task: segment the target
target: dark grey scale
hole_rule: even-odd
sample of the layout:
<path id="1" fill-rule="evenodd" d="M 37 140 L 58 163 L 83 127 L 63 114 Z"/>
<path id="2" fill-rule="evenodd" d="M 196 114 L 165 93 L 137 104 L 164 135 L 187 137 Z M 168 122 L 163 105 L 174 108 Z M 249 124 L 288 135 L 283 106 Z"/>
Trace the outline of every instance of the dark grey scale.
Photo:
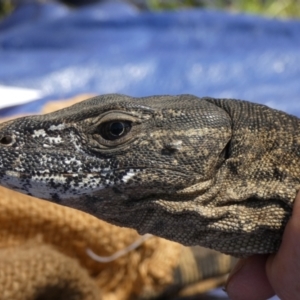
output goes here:
<path id="1" fill-rule="evenodd" d="M 60 202 L 61 204 L 61 199 L 59 195 L 57 193 L 53 193 L 52 195 L 51 193 L 52 201 L 54 201 L 59 204 Z"/>

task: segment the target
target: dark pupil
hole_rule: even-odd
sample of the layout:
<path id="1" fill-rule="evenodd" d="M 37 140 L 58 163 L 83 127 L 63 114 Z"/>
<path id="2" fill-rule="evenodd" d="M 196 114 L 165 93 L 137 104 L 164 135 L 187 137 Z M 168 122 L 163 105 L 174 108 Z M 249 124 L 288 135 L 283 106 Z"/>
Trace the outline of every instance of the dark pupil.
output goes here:
<path id="1" fill-rule="evenodd" d="M 110 124 L 109 130 L 111 135 L 116 136 L 120 136 L 124 133 L 125 129 L 125 124 L 122 122 L 114 122 Z"/>

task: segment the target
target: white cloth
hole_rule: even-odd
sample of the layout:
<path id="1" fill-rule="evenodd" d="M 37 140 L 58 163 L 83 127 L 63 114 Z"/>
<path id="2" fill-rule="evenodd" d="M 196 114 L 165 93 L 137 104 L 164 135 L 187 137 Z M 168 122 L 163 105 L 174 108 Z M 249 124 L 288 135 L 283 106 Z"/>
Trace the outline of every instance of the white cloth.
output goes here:
<path id="1" fill-rule="evenodd" d="M 18 87 L 6 86 L 0 85 L 0 109 L 11 106 L 18 105 L 26 103 L 33 101 L 42 97 L 42 92 L 38 90 L 28 89 Z"/>

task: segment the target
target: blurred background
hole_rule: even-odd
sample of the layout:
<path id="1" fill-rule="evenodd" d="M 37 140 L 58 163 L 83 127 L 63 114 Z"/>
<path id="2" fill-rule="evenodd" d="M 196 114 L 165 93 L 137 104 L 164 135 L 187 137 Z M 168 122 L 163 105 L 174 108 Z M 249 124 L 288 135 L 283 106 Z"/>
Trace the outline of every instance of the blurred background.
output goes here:
<path id="1" fill-rule="evenodd" d="M 0 0 L 1 19 L 0 24 L 0 107 L 2 114 L 38 112 L 47 101 L 66 98 L 85 93 L 99 94 L 110 93 L 121 93 L 133 96 L 145 96 L 153 94 L 174 94 L 189 93 L 194 95 L 244 99 L 265 104 L 293 113 L 300 113 L 298 105 L 300 90 L 299 80 L 300 76 L 300 23 L 298 19 L 300 12 L 300 0 L 250 0 L 246 1 L 230 0 L 219 1 L 193 0 L 172 1 L 168 0 L 123 0 L 70 0 L 58 1 L 36 0 Z M 9 110 L 7 106 L 23 105 Z"/>
<path id="2" fill-rule="evenodd" d="M 126 0 L 141 9 L 156 10 L 170 9 L 188 8 L 210 8 L 223 9 L 233 11 L 244 11 L 244 12 L 261 14 L 273 17 L 283 17 L 292 18 L 290 17 L 298 18 L 300 15 L 300 0 L 225 0 Z M 0 0 L 0 11 L 2 16 L 9 14 L 17 5 L 26 2 L 26 0 Z M 65 0 L 60 2 L 62 2 L 72 6 L 79 6 L 99 2 L 101 0 Z"/>
<path id="3" fill-rule="evenodd" d="M 51 100 L 58 104 L 63 99 L 89 94 L 121 93 L 139 97 L 157 94 L 179 94 L 186 93 L 194 95 L 243 99 L 264 104 L 300 116 L 299 96 L 300 92 L 300 0 L 249 0 L 245 1 L 233 0 L 184 0 L 180 1 L 162 0 L 123 0 L 100 1 L 94 0 L 37 1 L 29 0 L 0 0 L 0 117 L 40 112 L 43 106 Z M 219 290 L 200 299 L 226 299 L 226 295 Z"/>

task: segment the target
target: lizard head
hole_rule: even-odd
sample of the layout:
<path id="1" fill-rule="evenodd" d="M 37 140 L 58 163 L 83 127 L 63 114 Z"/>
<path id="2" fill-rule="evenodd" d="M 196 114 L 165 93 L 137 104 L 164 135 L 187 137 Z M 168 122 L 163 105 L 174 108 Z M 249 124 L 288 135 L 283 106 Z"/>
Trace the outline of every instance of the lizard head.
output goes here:
<path id="1" fill-rule="evenodd" d="M 233 125 L 232 118 L 225 109 L 216 104 L 211 98 L 199 98 L 190 95 L 135 98 L 122 95 L 113 94 L 96 97 L 56 112 L 39 116 L 23 117 L 0 125 L 0 184 L 20 192 L 85 211 L 114 224 L 135 228 L 141 233 L 148 232 L 189 245 L 201 244 L 224 252 L 241 253 L 241 249 L 234 246 L 226 247 L 233 234 L 241 233 L 241 225 L 231 229 L 230 222 L 238 221 L 239 207 L 229 206 L 234 196 L 225 201 L 224 194 L 229 182 L 225 180 L 229 170 L 227 162 L 230 155 Z M 228 234 L 227 238 L 219 240 L 220 233 Z"/>
<path id="2" fill-rule="evenodd" d="M 127 203 L 159 199 L 162 194 L 169 195 L 199 182 L 203 183 L 204 189 L 198 192 L 203 193 L 209 186 L 224 159 L 226 146 L 231 136 L 230 120 L 225 112 L 212 104 L 189 95 L 176 97 L 162 96 L 147 98 L 133 98 L 121 95 L 106 95 L 93 98 L 59 111 L 45 115 L 20 118 L 0 125 L 0 166 L 1 184 L 33 196 L 63 203 L 67 199 L 80 198 L 87 195 L 100 197 L 115 203 L 118 198 Z"/>

